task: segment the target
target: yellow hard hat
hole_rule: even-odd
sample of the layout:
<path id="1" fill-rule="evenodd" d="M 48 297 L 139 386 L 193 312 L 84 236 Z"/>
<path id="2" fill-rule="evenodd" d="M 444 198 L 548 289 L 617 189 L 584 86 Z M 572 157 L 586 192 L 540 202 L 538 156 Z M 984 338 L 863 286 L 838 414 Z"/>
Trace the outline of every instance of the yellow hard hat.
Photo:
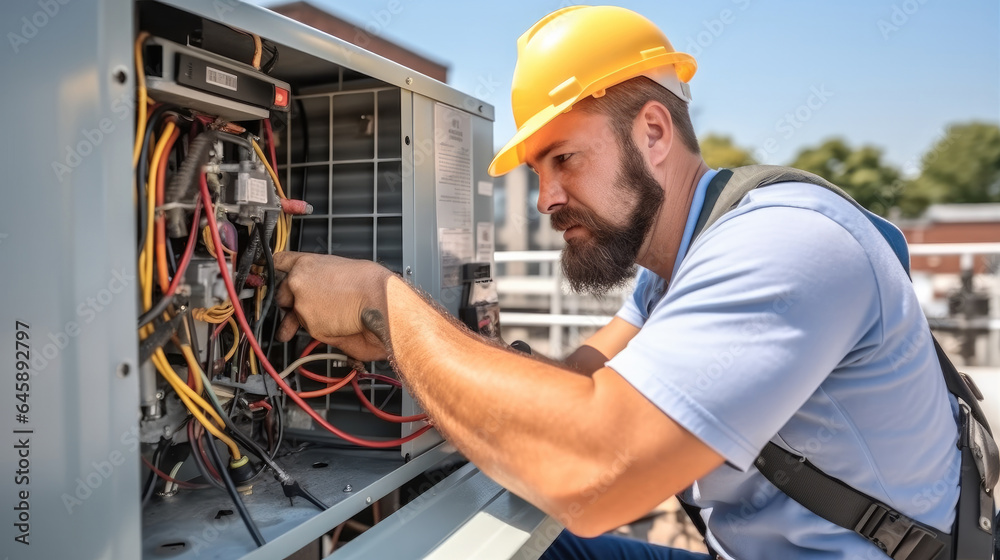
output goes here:
<path id="1" fill-rule="evenodd" d="M 641 75 L 650 77 L 686 101 L 690 100 L 687 82 L 694 76 L 697 66 L 692 55 L 675 51 L 666 36 L 648 19 L 628 9 L 610 6 L 573 6 L 558 10 L 541 19 L 518 39 L 518 58 L 512 82 L 512 105 L 517 131 L 513 138 L 497 153 L 489 168 L 490 175 L 499 177 L 525 162 L 523 142 L 555 117 L 569 110 L 577 102 L 591 95 L 601 96 L 607 88 Z"/>

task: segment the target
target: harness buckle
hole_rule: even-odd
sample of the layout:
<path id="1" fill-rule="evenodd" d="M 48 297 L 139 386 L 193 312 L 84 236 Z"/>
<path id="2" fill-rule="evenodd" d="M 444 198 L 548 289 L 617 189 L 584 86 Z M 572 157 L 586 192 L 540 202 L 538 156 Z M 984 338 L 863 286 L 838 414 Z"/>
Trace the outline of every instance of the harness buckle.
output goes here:
<path id="1" fill-rule="evenodd" d="M 937 540 L 936 535 L 915 524 L 913 520 L 878 503 L 872 503 L 856 525 L 855 530 L 895 560 L 933 560 L 943 548 L 943 543 Z"/>

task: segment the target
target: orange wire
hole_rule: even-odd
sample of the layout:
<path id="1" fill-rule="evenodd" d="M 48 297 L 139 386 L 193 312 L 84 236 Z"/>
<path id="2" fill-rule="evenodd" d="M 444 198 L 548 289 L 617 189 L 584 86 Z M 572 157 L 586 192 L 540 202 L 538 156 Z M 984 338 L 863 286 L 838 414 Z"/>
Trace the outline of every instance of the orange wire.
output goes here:
<path id="1" fill-rule="evenodd" d="M 169 287 L 170 281 L 167 268 L 166 238 L 165 229 L 165 220 L 162 213 L 158 213 L 155 220 L 155 233 L 157 272 L 158 283 L 162 292 L 166 293 Z M 165 144 L 161 159 L 158 165 L 156 181 L 156 207 L 164 205 L 165 187 L 165 176 L 167 164 L 173 146 L 180 133 L 180 129 L 175 129 Z"/>
<path id="2" fill-rule="evenodd" d="M 303 392 L 295 393 L 302 398 L 309 398 L 327 395 L 332 393 L 344 387 L 351 382 L 357 374 L 357 370 L 353 370 L 339 382 L 331 385 L 323 389 L 307 392 Z"/>

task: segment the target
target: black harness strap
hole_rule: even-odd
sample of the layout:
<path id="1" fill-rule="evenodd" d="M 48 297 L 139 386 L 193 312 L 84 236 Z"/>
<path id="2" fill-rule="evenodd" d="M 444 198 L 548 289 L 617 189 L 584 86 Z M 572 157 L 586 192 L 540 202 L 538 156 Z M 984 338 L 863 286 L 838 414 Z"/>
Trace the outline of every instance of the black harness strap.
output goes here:
<path id="1" fill-rule="evenodd" d="M 914 520 L 819 470 L 804 458 L 793 454 L 770 441 L 755 460 L 755 466 L 772 484 L 801 505 L 830 522 L 853 531 L 865 538 L 895 560 L 934 560 L 943 550 L 950 549 L 951 537 Z M 950 557 L 950 551 L 940 557 Z"/>

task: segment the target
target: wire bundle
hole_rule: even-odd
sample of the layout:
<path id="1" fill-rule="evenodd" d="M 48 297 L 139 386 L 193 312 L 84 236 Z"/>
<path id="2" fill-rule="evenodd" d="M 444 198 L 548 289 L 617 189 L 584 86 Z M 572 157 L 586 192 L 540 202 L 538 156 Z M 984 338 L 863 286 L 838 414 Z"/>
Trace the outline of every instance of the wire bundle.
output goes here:
<path id="1" fill-rule="evenodd" d="M 271 230 L 258 222 L 233 239 L 228 225 L 227 244 L 222 241 L 219 223 L 226 213 L 209 186 L 204 169 L 196 169 L 197 188 L 189 199 L 168 201 L 178 177 L 191 170 L 189 161 L 196 144 L 205 149 L 205 139 L 195 141 L 203 134 L 233 145 L 235 154 L 261 163 L 271 180 L 279 200 L 288 201 L 275 171 L 276 155 L 274 136 L 270 121 L 264 119 L 260 128 L 268 154 L 254 136 L 235 135 L 224 131 L 240 128 L 147 99 L 142 59 L 143 32 L 135 43 L 139 103 L 133 159 L 138 219 L 138 264 L 141 312 L 138 324 L 140 339 L 154 347 L 148 359 L 190 414 L 185 429 L 187 457 L 195 464 L 204 483 L 193 483 L 177 478 L 185 459 L 175 463 L 168 471 L 159 464 L 174 441 L 162 440 L 146 463 L 151 471 L 143 491 L 145 504 L 155 491 L 157 477 L 165 481 L 164 493 L 212 488 L 228 492 L 258 546 L 265 542 L 241 499 L 229 470 L 242 467 L 251 455 L 260 461 L 250 481 L 267 468 L 273 471 L 288 495 L 299 495 L 321 508 L 327 507 L 295 483 L 275 460 L 283 439 L 281 393 L 307 413 L 317 424 L 350 444 L 372 448 L 393 448 L 418 437 L 431 428 L 428 423 L 404 437 L 390 440 L 367 440 L 339 430 L 316 412 L 305 399 L 323 397 L 351 387 L 362 407 L 382 420 L 396 423 L 425 422 L 426 415 L 399 416 L 384 411 L 363 392 L 359 381 L 368 380 L 399 387 L 399 380 L 355 370 L 340 378 L 315 375 L 300 368 L 305 363 L 333 360 L 345 363 L 349 358 L 340 354 L 311 354 L 320 342 L 309 343 L 301 357 L 279 373 L 260 344 L 265 318 L 272 317 L 272 336 L 279 319 L 272 303 L 275 289 L 274 254 L 287 250 L 291 234 L 291 216 L 280 210 Z M 196 253 L 215 257 L 228 298 L 208 308 L 187 308 L 186 272 Z M 266 394 L 249 399 L 245 389 L 214 387 L 211 379 L 226 372 L 239 384 L 262 370 L 276 383 L 279 394 L 263 382 Z M 316 390 L 294 390 L 284 378 L 296 371 L 326 386 Z M 180 207 L 191 223 L 181 252 L 169 235 L 175 236 Z M 198 350 L 198 328 L 207 329 L 207 345 L 203 354 Z M 230 458 L 227 464 L 219 454 L 215 442 L 223 442 Z M 260 67 L 261 40 L 255 36 L 255 66 Z M 187 379 L 177 372 L 176 363 L 186 364 Z M 211 182 L 216 187 L 228 178 L 221 174 Z M 246 287 L 253 288 L 252 297 L 240 298 Z M 170 223 L 164 213 L 178 218 Z M 276 49 L 269 64 L 277 59 Z"/>

